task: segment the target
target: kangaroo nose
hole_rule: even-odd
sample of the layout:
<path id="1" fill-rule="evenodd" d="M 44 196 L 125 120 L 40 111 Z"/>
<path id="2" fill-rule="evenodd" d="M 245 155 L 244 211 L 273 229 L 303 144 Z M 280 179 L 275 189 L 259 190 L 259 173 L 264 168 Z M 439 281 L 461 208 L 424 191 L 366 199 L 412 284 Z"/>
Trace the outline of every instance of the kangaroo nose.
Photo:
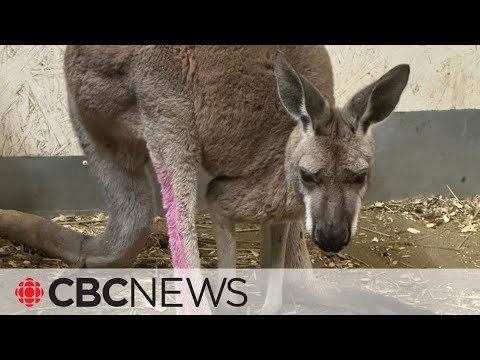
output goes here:
<path id="1" fill-rule="evenodd" d="M 348 226 L 329 226 L 325 227 L 315 227 L 312 236 L 314 242 L 319 248 L 325 252 L 330 253 L 337 253 L 347 246 L 350 240 L 350 232 Z"/>

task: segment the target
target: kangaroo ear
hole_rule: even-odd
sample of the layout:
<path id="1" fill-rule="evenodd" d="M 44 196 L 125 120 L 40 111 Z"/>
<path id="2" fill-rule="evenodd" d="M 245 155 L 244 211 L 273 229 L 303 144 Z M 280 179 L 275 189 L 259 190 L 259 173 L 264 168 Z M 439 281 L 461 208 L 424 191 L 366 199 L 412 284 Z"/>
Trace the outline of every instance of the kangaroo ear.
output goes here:
<path id="1" fill-rule="evenodd" d="M 283 106 L 293 119 L 302 123 L 305 132 L 318 129 L 324 123 L 330 119 L 330 110 L 327 102 L 310 82 L 294 70 L 283 53 L 278 51 L 274 63 L 274 69 L 278 93 L 280 99 Z"/>
<path id="2" fill-rule="evenodd" d="M 343 119 L 356 131 L 365 134 L 370 126 L 383 120 L 389 116 L 394 111 L 409 80 L 410 66 L 406 64 L 402 64 L 393 68 L 385 74 L 378 80 L 358 92 L 343 109 Z"/>

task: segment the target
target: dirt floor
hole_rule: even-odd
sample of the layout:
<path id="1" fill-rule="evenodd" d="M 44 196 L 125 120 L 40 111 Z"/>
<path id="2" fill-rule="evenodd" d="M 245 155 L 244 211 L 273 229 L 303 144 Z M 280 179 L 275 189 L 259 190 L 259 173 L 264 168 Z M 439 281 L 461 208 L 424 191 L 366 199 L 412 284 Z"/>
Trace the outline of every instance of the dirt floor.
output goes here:
<path id="1" fill-rule="evenodd" d="M 330 257 L 326 256 L 307 238 L 313 267 L 345 268 L 480 268 L 480 236 L 478 232 L 480 225 L 480 195 L 472 198 L 465 199 L 438 197 L 411 199 L 376 204 L 365 208 L 361 212 L 358 231 L 349 246 L 340 254 Z M 38 253 L 20 246 L 15 246 L 7 240 L 0 239 L 0 268 L 24 268 L 67 267 L 62 261 L 45 257 Z M 171 262 L 166 231 L 165 220 L 159 217 L 155 221 L 155 227 L 148 244 L 137 258 L 134 267 L 140 268 L 171 267 Z M 237 263 L 240 268 L 258 267 L 260 247 L 258 229 L 248 226 L 237 226 L 238 244 Z M 97 234 L 101 233 L 105 227 L 107 218 L 104 213 L 94 216 L 60 216 L 52 220 L 58 223 L 84 233 Z M 199 216 L 197 221 L 202 265 L 208 268 L 216 267 L 216 248 L 211 231 L 211 224 L 207 216 Z"/>

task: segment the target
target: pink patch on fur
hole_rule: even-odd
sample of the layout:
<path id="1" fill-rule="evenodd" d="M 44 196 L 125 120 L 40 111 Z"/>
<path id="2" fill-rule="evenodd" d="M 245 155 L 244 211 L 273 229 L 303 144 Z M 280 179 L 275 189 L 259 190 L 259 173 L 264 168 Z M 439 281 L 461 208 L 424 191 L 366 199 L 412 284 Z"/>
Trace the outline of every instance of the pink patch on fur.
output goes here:
<path id="1" fill-rule="evenodd" d="M 186 269 L 190 267 L 188 261 L 185 250 L 182 236 L 180 230 L 181 219 L 175 202 L 172 184 L 167 172 L 161 168 L 159 164 L 154 164 L 154 168 L 161 186 L 163 202 L 163 206 L 166 212 L 167 223 L 169 235 L 169 244 L 172 255 L 173 264 L 174 268 L 181 268 Z"/>

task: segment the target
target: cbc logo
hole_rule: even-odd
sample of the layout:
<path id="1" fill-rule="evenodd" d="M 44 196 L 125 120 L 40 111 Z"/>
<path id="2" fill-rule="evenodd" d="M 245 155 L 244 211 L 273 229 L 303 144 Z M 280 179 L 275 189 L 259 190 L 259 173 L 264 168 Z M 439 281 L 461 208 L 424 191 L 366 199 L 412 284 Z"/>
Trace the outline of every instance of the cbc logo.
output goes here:
<path id="1" fill-rule="evenodd" d="M 31 278 L 26 278 L 25 281 L 20 282 L 16 290 L 15 289 L 15 293 L 20 303 L 21 303 L 28 307 L 31 307 L 39 302 L 41 298 L 44 294 L 44 290 L 41 287 L 39 282 L 35 281 Z"/>

